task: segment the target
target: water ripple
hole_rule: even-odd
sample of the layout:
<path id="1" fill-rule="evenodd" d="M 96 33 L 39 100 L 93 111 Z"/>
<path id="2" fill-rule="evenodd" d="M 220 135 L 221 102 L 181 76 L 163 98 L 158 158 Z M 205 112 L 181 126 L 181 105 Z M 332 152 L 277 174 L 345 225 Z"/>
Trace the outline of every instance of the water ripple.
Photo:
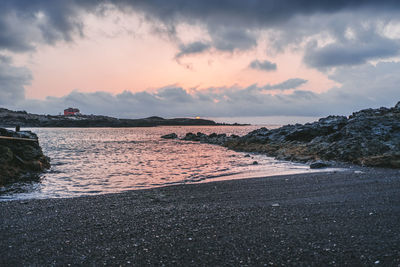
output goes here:
<path id="1" fill-rule="evenodd" d="M 223 179 L 230 179 L 291 173 L 310 172 L 308 166 L 286 162 L 278 161 L 262 155 L 254 155 L 245 158 L 245 153 L 235 152 L 220 146 L 175 140 L 164 140 L 159 137 L 167 133 L 176 132 L 180 137 L 188 132 L 223 133 L 242 135 L 260 126 L 223 126 L 219 127 L 205 126 L 182 126 L 175 127 L 131 128 L 39 128 L 31 130 L 37 133 L 45 154 L 51 158 L 52 168 L 42 175 L 40 183 L 26 183 L 0 188 L 0 200 L 6 200 L 30 198 L 76 197 L 78 196 L 120 192 L 128 190 L 175 184 L 189 183 Z M 258 165 L 251 164 L 256 160 Z"/>

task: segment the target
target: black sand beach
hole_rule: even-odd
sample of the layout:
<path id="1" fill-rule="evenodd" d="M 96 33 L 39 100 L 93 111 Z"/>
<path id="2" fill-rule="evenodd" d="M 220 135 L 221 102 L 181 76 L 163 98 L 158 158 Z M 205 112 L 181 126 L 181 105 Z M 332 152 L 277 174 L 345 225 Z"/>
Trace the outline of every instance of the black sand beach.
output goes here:
<path id="1" fill-rule="evenodd" d="M 169 265 L 241 265 L 245 266 L 280 265 L 338 265 L 375 265 L 396 266 L 400 265 L 400 170 L 368 169 L 355 173 L 354 169 L 342 172 L 293 175 L 176 186 L 81 198 L 13 201 L 0 203 L 0 266 L 28 265 Z"/>

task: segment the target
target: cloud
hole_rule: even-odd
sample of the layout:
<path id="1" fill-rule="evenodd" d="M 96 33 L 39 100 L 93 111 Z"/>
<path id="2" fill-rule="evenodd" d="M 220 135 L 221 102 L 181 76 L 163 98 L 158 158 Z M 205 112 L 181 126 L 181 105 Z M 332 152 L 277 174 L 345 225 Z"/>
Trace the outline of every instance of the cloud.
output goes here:
<path id="1" fill-rule="evenodd" d="M 226 26 L 218 27 L 213 26 L 209 28 L 209 33 L 212 40 L 212 44 L 216 49 L 221 51 L 232 52 L 235 50 L 247 50 L 253 48 L 257 45 L 257 38 L 254 33 L 249 30 L 245 29 L 241 29 L 230 27 L 224 27 Z"/>
<path id="2" fill-rule="evenodd" d="M 186 45 L 180 45 L 179 49 L 179 53 L 176 54 L 175 58 L 179 59 L 180 58 L 187 55 L 198 54 L 210 49 L 211 45 L 208 43 L 203 42 L 199 41 L 195 41 L 197 42 L 193 42 Z"/>
<path id="3" fill-rule="evenodd" d="M 273 71 L 277 70 L 277 64 L 275 63 L 273 63 L 267 60 L 261 61 L 257 60 L 253 60 L 249 65 L 250 68 L 258 70 L 269 71 Z"/>
<path id="4" fill-rule="evenodd" d="M 24 99 L 25 95 L 25 90 L 24 86 L 30 84 L 32 79 L 31 72 L 27 68 L 23 67 L 17 67 L 12 65 L 12 61 L 10 57 L 2 56 L 0 54 L 0 105 L 4 105 L 11 104 L 15 103 Z"/>
<path id="5" fill-rule="evenodd" d="M 400 10 L 400 2 L 395 0 L 377 1 L 372 0 L 360 1 L 328 1 L 306 0 L 292 1 L 288 0 L 276 1 L 270 1 L 256 0 L 252 1 L 230 0 L 219 1 L 207 0 L 199 0 L 187 1 L 175 0 L 165 1 L 161 6 L 158 0 L 116 0 L 112 1 L 104 0 L 59 1 L 37 0 L 1 0 L 0 5 L 0 49 L 17 52 L 32 50 L 41 43 L 53 44 L 58 41 L 71 41 L 76 36 L 84 36 L 84 25 L 83 20 L 84 14 L 91 13 L 101 16 L 106 14 L 105 10 L 115 8 L 125 13 L 133 12 L 143 14 L 148 21 L 153 21 L 156 26 L 162 23 L 171 35 L 176 34 L 175 26 L 181 22 L 194 23 L 200 23 L 206 26 L 216 48 L 225 51 L 231 51 L 235 49 L 248 49 L 256 44 L 256 37 L 251 31 L 268 28 L 278 28 L 292 20 L 301 17 L 306 18 L 318 14 L 332 14 L 345 11 L 370 12 L 374 14 L 394 12 Z M 285 30 L 295 31 L 287 27 Z"/>
<path id="6" fill-rule="evenodd" d="M 32 1 L 26 0 L 17 1 L 9 0 L 0 1 L 0 49 L 16 52 L 21 52 L 34 50 L 37 45 L 41 43 L 52 44 L 60 40 L 69 41 L 73 40 L 73 36 L 77 34 L 83 36 L 83 27 L 82 18 L 80 14 L 91 9 L 95 10 L 99 6 L 92 1 L 81 1 L 78 6 L 77 1 L 52 1 L 36 0 Z"/>
<path id="7" fill-rule="evenodd" d="M 33 51 L 42 44 L 53 45 L 60 41 L 70 42 L 85 35 L 84 17 L 88 14 L 105 15 L 108 8 L 115 8 L 125 13 L 142 15 L 147 21 L 163 28 L 172 36 L 177 35 L 176 26 L 181 23 L 203 27 L 208 35 L 198 41 L 179 46 L 176 58 L 203 52 L 213 49 L 230 53 L 253 49 L 258 45 L 261 34 L 266 34 L 270 45 L 281 51 L 291 46 L 305 50 L 304 63 L 319 69 L 337 67 L 329 77 L 342 85 L 319 94 L 306 90 L 306 80 L 296 78 L 277 84 L 261 86 L 214 88 L 188 91 L 178 87 L 163 88 L 153 93 L 144 92 L 134 93 L 126 91 L 116 95 L 105 92 L 86 93 L 75 91 L 63 97 L 49 97 L 44 100 L 24 99 L 24 88 L 32 79 L 31 74 L 27 68 L 14 66 L 9 58 L 2 57 L 0 61 L 0 104 L 18 109 L 23 108 L 33 112 L 46 113 L 57 113 L 66 106 L 79 106 L 85 113 L 108 114 L 120 117 L 142 117 L 150 115 L 171 116 L 253 116 L 276 115 L 326 115 L 332 113 L 347 113 L 357 109 L 371 106 L 390 105 L 399 100 L 400 63 L 380 63 L 370 66 L 369 61 L 389 58 L 399 54 L 399 38 L 385 36 L 385 25 L 397 19 L 400 8 L 400 2 L 396 0 L 378 1 L 373 0 L 357 1 L 325 1 L 309 0 L 289 1 L 195 0 L 191 1 L 173 0 L 160 2 L 155 0 L 80 0 L 62 0 L 58 1 L 38 0 L 1 0 L 0 5 L 0 52 L 15 53 Z M 178 35 L 173 40 L 178 44 L 182 44 Z M 285 91 L 273 94 L 269 90 Z M 265 67 L 261 61 L 259 67 Z"/>
<path id="8" fill-rule="evenodd" d="M 293 79 L 289 79 L 281 83 L 273 85 L 266 85 L 260 88 L 262 90 L 279 90 L 283 91 L 286 90 L 295 89 L 300 86 L 308 82 L 309 81 L 299 78 L 291 78 Z"/>
<path id="9" fill-rule="evenodd" d="M 64 107 L 75 106 L 79 108 L 86 114 L 98 114 L 109 115 L 124 118 L 137 118 L 155 115 L 165 117 L 199 116 L 208 117 L 233 117 L 286 115 L 291 116 L 306 116 L 349 115 L 354 111 L 369 107 L 394 106 L 400 99 L 400 91 L 397 86 L 400 82 L 400 62 L 383 62 L 375 65 L 368 64 L 353 66 L 345 66 L 336 68 L 329 77 L 342 85 L 321 93 L 314 93 L 306 89 L 298 90 L 299 85 L 304 85 L 306 81 L 298 78 L 294 78 L 278 84 L 260 86 L 252 85 L 248 87 L 228 87 L 186 90 L 176 86 L 161 88 L 154 92 L 134 92 L 125 91 L 119 94 L 113 94 L 106 92 L 87 93 L 74 91 L 63 97 L 49 97 L 44 100 L 23 99 L 18 96 L 16 102 L 11 101 L 3 102 L 2 106 L 14 109 L 24 109 L 30 112 L 45 114 L 58 114 Z M 285 90 L 290 88 L 297 89 L 290 92 L 284 92 L 271 94 L 268 90 Z M 18 70 L 26 74 L 22 68 Z"/>
<path id="10" fill-rule="evenodd" d="M 357 65 L 366 63 L 369 60 L 383 59 L 392 57 L 398 55 L 400 51 L 400 41 L 381 36 L 375 32 L 368 31 L 368 36 L 365 32 L 361 37 L 358 36 L 349 40 L 346 39 L 341 42 L 337 42 L 320 47 L 317 46 L 316 42 L 310 42 L 305 51 L 304 62 L 312 67 L 321 68 L 348 65 Z M 361 34 L 358 31 L 357 34 Z"/>
<path id="11" fill-rule="evenodd" d="M 231 0 L 216 1 L 210 0 L 195 0 L 191 1 L 171 0 L 160 5 L 158 0 L 137 0 L 124 3 L 165 22 L 171 23 L 182 20 L 190 20 L 188 21 L 201 20 L 213 24 L 238 26 L 237 25 L 258 26 L 272 25 L 284 22 L 295 16 L 303 15 L 308 16 L 313 14 L 322 13 L 329 14 L 345 10 L 352 10 L 369 9 L 375 12 L 395 10 L 400 8 L 400 4 L 397 0 L 376 1 L 372 0 L 358 1 L 332 1 L 304 0 L 294 1 L 288 0 L 274 1 L 252 0 L 254 1 Z M 115 3 L 121 3 L 121 1 L 112 1 Z"/>
<path id="12" fill-rule="evenodd" d="M 156 28 L 165 30 L 172 41 L 178 44 L 177 60 L 185 55 L 198 54 L 213 48 L 218 51 L 229 52 L 250 50 L 256 47 L 261 34 L 266 34 L 269 41 L 268 50 L 283 51 L 287 46 L 294 45 L 302 48 L 305 40 L 311 41 L 305 51 L 304 62 L 309 66 L 320 69 L 334 66 L 364 64 L 369 61 L 399 55 L 399 40 L 391 39 L 383 34 L 384 29 L 379 26 L 395 20 L 400 10 L 400 2 L 392 0 L 380 1 L 367 0 L 363 1 L 328 1 L 306 0 L 292 1 L 288 0 L 272 1 L 255 0 L 251 1 L 231 0 L 216 1 L 208 0 L 195 0 L 191 1 L 171 0 L 160 5 L 158 0 L 113 0 L 50 1 L 44 0 L 2 0 L 0 4 L 0 51 L 19 52 L 33 51 L 42 44 L 53 45 L 60 41 L 70 42 L 85 35 L 84 17 L 88 14 L 95 14 L 99 16 L 106 16 L 109 9 L 142 16 Z M 206 42 L 201 40 L 183 45 L 176 27 L 181 23 L 191 25 L 200 25 L 207 31 Z M 326 34 L 334 40 L 330 44 L 319 46 L 315 44 L 321 34 Z M 348 40 L 345 36 L 349 27 L 356 33 L 357 40 Z M 262 66 L 255 63 L 254 68 L 268 70 L 268 65 Z M 372 30 L 363 30 L 364 24 L 373 25 Z"/>

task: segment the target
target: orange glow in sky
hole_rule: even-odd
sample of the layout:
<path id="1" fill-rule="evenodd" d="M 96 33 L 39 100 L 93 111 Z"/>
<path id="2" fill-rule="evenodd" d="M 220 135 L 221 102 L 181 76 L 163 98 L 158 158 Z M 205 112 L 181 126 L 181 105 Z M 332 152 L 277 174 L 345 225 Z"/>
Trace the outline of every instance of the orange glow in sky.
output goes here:
<path id="1" fill-rule="evenodd" d="M 255 48 L 245 52 L 219 52 L 211 50 L 203 53 L 185 56 L 179 59 L 179 64 L 175 58 L 178 51 L 177 45 L 163 36 L 153 33 L 150 26 L 134 17 L 124 17 L 117 23 L 109 19 L 88 16 L 85 22 L 87 36 L 83 38 L 78 38 L 72 43 L 59 43 L 55 46 L 42 46 L 28 59 L 28 67 L 32 71 L 34 79 L 31 85 L 26 87 L 26 97 L 31 98 L 43 99 L 47 96 L 65 96 L 73 90 L 85 92 L 103 91 L 117 93 L 127 90 L 134 92 L 155 90 L 162 87 L 173 85 L 180 86 L 184 89 L 218 87 L 228 87 L 232 86 L 245 87 L 255 84 L 262 85 L 279 83 L 291 78 L 298 77 L 309 81 L 299 88 L 319 92 L 325 91 L 335 85 L 325 75 L 314 69 L 307 68 L 302 62 L 302 54 L 289 51 L 274 57 L 266 57 L 266 45 L 262 42 Z M 278 65 L 277 71 L 267 72 L 248 68 L 249 63 L 256 58 L 260 60 L 268 60 Z M 197 34 L 204 34 L 195 27 L 192 32 L 183 26 L 182 39 L 192 40 Z M 136 32 L 120 31 L 121 23 L 135 25 Z"/>

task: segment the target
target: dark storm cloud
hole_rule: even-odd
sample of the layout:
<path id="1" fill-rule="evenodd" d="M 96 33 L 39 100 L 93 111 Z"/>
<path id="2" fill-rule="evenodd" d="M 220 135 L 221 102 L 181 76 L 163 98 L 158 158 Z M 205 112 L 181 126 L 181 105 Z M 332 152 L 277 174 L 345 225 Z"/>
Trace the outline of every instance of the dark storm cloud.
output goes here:
<path id="1" fill-rule="evenodd" d="M 273 71 L 277 70 L 277 64 L 275 63 L 273 63 L 267 60 L 261 61 L 257 60 L 253 60 L 249 65 L 250 68 L 258 70 L 269 71 Z"/>
<path id="2" fill-rule="evenodd" d="M 36 45 L 42 43 L 53 44 L 59 40 L 71 41 L 74 34 L 82 35 L 83 24 L 80 16 L 81 12 L 90 10 L 97 7 L 94 1 L 75 1 L 63 0 L 57 1 L 31 0 L 4 0 L 0 2 L 0 49 L 4 49 L 15 52 L 25 51 L 34 49 Z"/>
<path id="3" fill-rule="evenodd" d="M 400 7 L 399 1 L 393 0 L 382 1 L 368 0 L 340 0 L 336 1 L 302 0 L 274 0 L 270 1 L 258 0 L 247 1 L 239 0 L 225 0 L 217 1 L 211 0 L 195 1 L 173 0 L 162 2 L 155 0 L 134 0 L 132 1 L 115 1 L 143 11 L 165 21 L 171 21 L 183 19 L 187 19 L 191 20 L 196 19 L 207 21 L 213 23 L 218 22 L 221 24 L 244 24 L 256 26 L 269 25 L 283 21 L 297 15 L 310 15 L 316 13 L 332 13 L 342 11 L 348 9 L 373 9 L 377 11 L 384 10 L 392 10 Z"/>
<path id="4" fill-rule="evenodd" d="M 399 10 L 400 1 L 378 1 L 368 0 L 362 1 L 350 0 L 332 1 L 302 0 L 296 1 L 288 0 L 272 1 L 254 0 L 250 1 L 234 0 L 195 0 L 191 1 L 177 0 L 162 1 L 156 0 L 116 0 L 112 1 L 100 0 L 61 0 L 57 1 L 39 0 L 1 0 L 0 5 L 0 49 L 6 49 L 12 51 L 20 51 L 32 49 L 39 43 L 45 42 L 51 44 L 59 40 L 70 41 L 75 34 L 83 35 L 82 17 L 84 12 L 96 13 L 101 15 L 108 6 L 114 6 L 124 12 L 141 12 L 150 20 L 158 20 L 170 26 L 183 21 L 190 22 L 200 22 L 207 25 L 218 49 L 230 51 L 234 49 L 234 40 L 238 41 L 238 49 L 246 49 L 254 45 L 255 40 L 248 31 L 251 27 L 260 28 L 273 26 L 286 21 L 298 15 L 308 15 L 324 13 L 328 14 L 346 10 L 374 10 L 374 12 Z M 174 29 L 173 26 L 168 27 Z"/>

